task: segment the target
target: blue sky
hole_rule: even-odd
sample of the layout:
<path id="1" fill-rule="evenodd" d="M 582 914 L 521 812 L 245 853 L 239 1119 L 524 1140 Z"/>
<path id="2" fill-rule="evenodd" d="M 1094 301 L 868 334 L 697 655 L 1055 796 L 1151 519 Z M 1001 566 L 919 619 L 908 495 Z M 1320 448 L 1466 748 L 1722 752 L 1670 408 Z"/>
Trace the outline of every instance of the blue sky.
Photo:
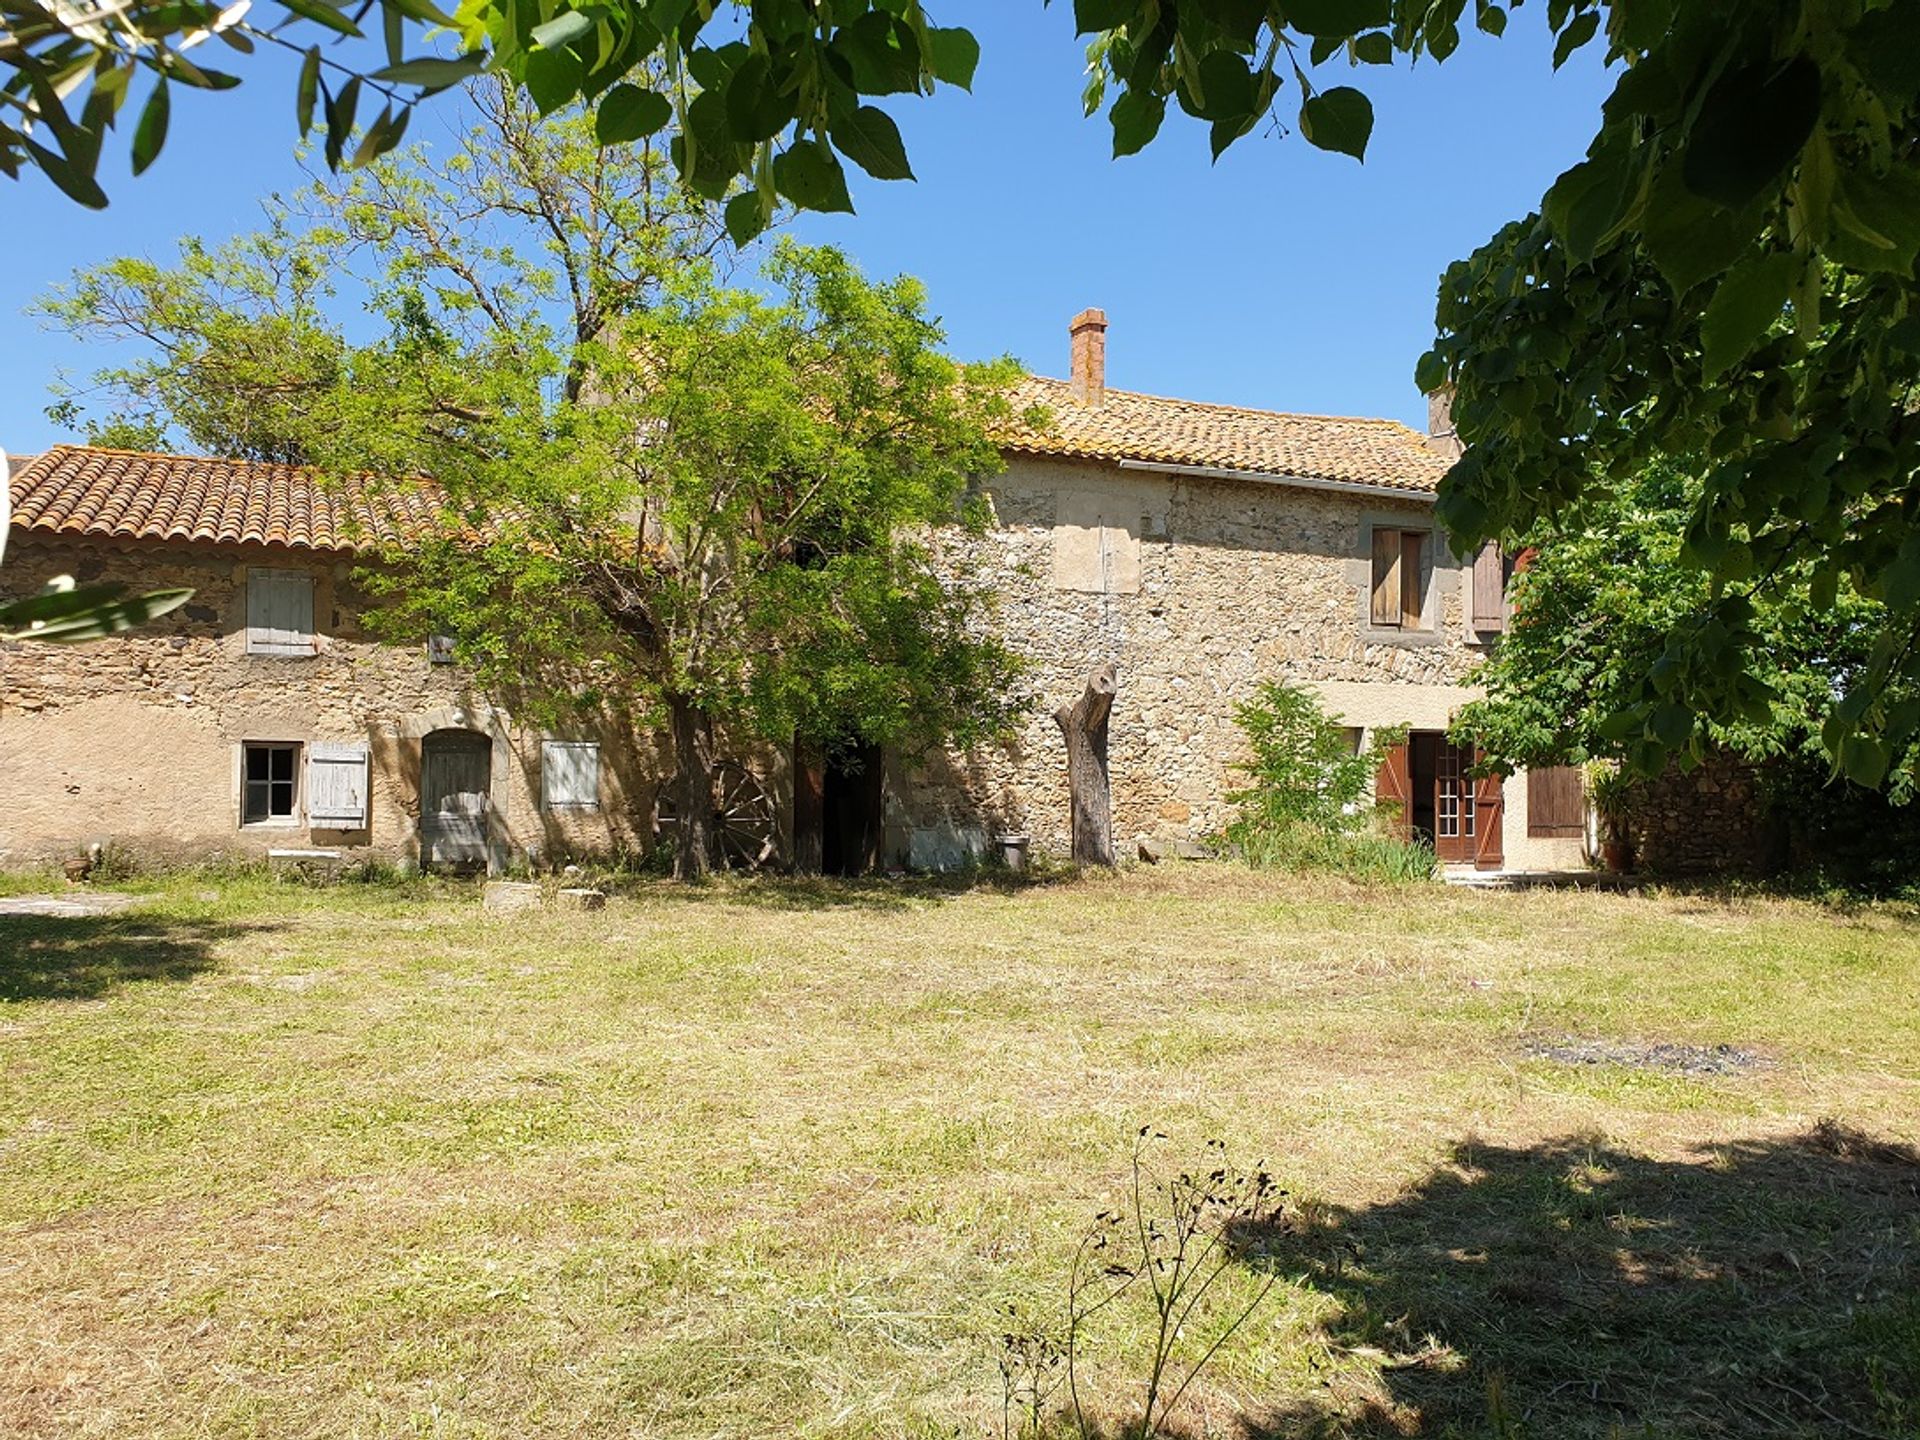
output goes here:
<path id="1" fill-rule="evenodd" d="M 1186 398 L 1320 413 L 1385 416 L 1425 424 L 1411 369 L 1429 341 L 1437 276 L 1507 220 L 1527 212 L 1596 132 L 1606 84 L 1595 45 L 1554 75 L 1542 6 L 1522 9 L 1501 41 L 1472 35 L 1446 64 L 1358 72 L 1378 111 L 1367 163 L 1313 150 L 1297 138 L 1246 137 L 1217 165 L 1209 164 L 1205 127 L 1175 113 L 1146 154 L 1112 161 L 1106 121 L 1081 118 L 1082 45 L 1072 36 L 1071 5 L 1023 0 L 947 1 L 936 17 L 973 27 L 984 50 L 973 93 L 894 99 L 918 182 L 855 184 L 856 216 L 806 217 L 794 227 L 802 239 L 845 247 L 872 273 L 921 275 L 957 355 L 967 359 L 1010 353 L 1041 374 L 1065 373 L 1069 316 L 1091 304 L 1108 312 L 1108 384 Z M 297 188 L 290 70 L 271 64 L 248 67 L 242 88 L 216 97 L 177 92 L 168 152 L 138 181 L 127 175 L 124 135 L 101 166 L 112 208 L 86 213 L 37 177 L 0 184 L 7 215 L 7 263 L 0 275 L 0 447 L 24 454 L 65 437 L 44 417 L 48 383 L 60 368 L 82 375 L 114 356 L 46 331 L 21 311 L 76 267 L 128 252 L 164 258 L 184 233 L 219 238 L 256 226 L 262 194 Z M 449 119 L 424 111 L 412 129 L 428 138 Z"/>

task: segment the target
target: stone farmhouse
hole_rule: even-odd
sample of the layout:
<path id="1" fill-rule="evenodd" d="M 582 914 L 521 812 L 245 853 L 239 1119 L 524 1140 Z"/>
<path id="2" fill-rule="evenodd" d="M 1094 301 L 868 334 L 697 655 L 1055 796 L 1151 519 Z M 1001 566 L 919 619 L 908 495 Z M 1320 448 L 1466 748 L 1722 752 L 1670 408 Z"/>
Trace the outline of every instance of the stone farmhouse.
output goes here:
<path id="1" fill-rule="evenodd" d="M 939 870 L 989 854 L 1017 835 L 1037 851 L 1064 855 L 1070 842 L 1064 740 L 1051 715 L 1109 663 L 1119 675 L 1108 743 L 1118 848 L 1176 852 L 1220 832 L 1244 749 L 1234 711 L 1267 678 L 1311 683 L 1360 746 L 1377 727 L 1409 728 L 1378 777 L 1408 831 L 1428 837 L 1448 864 L 1498 870 L 1574 869 L 1584 865 L 1585 808 L 1575 771 L 1473 780 L 1473 757 L 1444 736 L 1472 668 L 1507 625 L 1500 555 L 1457 561 L 1433 525 L 1433 498 L 1453 441 L 1392 422 L 1286 414 L 1147 396 L 1105 386 L 1105 316 L 1090 309 L 1072 321 L 1069 379 L 1027 378 L 1019 401 L 1048 409 L 1050 424 L 1004 435 L 1005 471 L 981 482 L 996 519 L 984 536 L 941 532 L 935 551 L 997 580 L 997 624 L 1028 661 L 1033 705 L 1010 743 L 929 758 L 870 753 L 834 763 L 759 750 L 732 757 L 721 778 L 723 824 L 733 859 L 777 864 L 811 856 L 831 872 L 900 865 Z M 667 755 L 656 737 L 623 720 L 554 734 L 518 719 L 510 698 L 473 694 L 450 642 L 426 635 L 409 647 L 374 641 L 355 574 L 373 545 L 422 533 L 433 522 L 433 494 L 327 486 L 288 466 L 61 446 L 14 464 L 5 593 L 29 593 L 55 574 L 195 589 L 193 602 L 145 630 L 71 650 L 17 641 L 0 649 L 0 866 L 64 857 L 104 841 L 158 857 L 316 850 L 353 858 L 497 868 L 650 844 L 661 823 Z"/>

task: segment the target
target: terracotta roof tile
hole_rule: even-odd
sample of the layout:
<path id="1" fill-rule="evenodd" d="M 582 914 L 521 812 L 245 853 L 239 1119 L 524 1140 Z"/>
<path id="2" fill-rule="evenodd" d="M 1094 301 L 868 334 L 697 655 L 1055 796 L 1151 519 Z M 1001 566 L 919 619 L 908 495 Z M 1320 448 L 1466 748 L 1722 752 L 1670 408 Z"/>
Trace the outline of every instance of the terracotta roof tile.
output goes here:
<path id="1" fill-rule="evenodd" d="M 1429 447 L 1421 433 L 1394 421 L 1301 415 L 1187 401 L 1109 389 L 1097 405 L 1079 405 L 1066 382 L 1031 375 L 1017 386 L 1013 397 L 1017 407 L 1045 406 L 1051 423 L 1039 430 L 1022 423 L 999 437 L 1007 448 L 1023 452 L 1091 459 L 1227 469 L 1267 475 L 1335 481 L 1431 495 L 1452 462 Z"/>
<path id="2" fill-rule="evenodd" d="M 309 470 L 283 464 L 152 454 L 62 444 L 24 463 L 10 478 L 14 526 L 29 532 L 130 539 L 266 544 L 321 551 L 365 551 L 434 533 L 444 498 L 428 482 L 375 486 L 361 479 L 328 483 Z"/>

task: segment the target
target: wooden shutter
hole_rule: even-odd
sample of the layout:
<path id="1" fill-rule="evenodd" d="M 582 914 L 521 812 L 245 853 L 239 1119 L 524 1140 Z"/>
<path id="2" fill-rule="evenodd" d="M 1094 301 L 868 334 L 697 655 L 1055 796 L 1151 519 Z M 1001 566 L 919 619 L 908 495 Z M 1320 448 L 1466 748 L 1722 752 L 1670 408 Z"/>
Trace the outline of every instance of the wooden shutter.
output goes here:
<path id="1" fill-rule="evenodd" d="M 1371 623 L 1378 626 L 1399 626 L 1402 616 L 1402 556 L 1401 533 L 1394 529 L 1376 528 L 1372 532 L 1372 564 Z"/>
<path id="2" fill-rule="evenodd" d="M 1500 869 L 1504 862 L 1503 837 L 1504 790 L 1502 778 L 1497 775 L 1481 776 L 1474 783 L 1474 862 L 1477 869 Z M 1484 759 L 1484 753 L 1476 750 L 1473 755 L 1476 764 Z"/>
<path id="3" fill-rule="evenodd" d="M 314 654 L 313 585 L 311 576 L 302 571 L 252 568 L 247 571 L 248 630 L 246 647 L 248 654 L 309 655 Z"/>
<path id="4" fill-rule="evenodd" d="M 364 829 L 368 823 L 368 747 L 362 744 L 315 743 L 308 747 L 307 786 L 307 814 L 310 827 L 332 829 Z"/>
<path id="5" fill-rule="evenodd" d="M 1400 537 L 1401 610 L 1400 623 L 1404 626 L 1418 626 L 1422 620 L 1424 596 L 1423 573 L 1423 535 L 1417 532 L 1401 532 Z"/>
<path id="6" fill-rule="evenodd" d="M 1475 630 L 1483 632 L 1501 632 L 1506 628 L 1504 557 L 1497 542 L 1488 542 L 1476 553 L 1472 575 L 1472 623 Z"/>
<path id="7" fill-rule="evenodd" d="M 1408 744 L 1404 742 L 1387 749 L 1376 776 L 1375 791 L 1375 806 L 1385 812 L 1384 818 L 1389 832 L 1404 840 L 1410 839 L 1412 834 L 1410 765 Z"/>
<path id="8" fill-rule="evenodd" d="M 599 798 L 599 746 L 590 742 L 544 741 L 542 748 L 542 767 L 545 801 L 548 808 L 591 808 L 597 806 Z"/>
<path id="9" fill-rule="evenodd" d="M 1584 781 L 1581 771 L 1573 766 L 1556 766 L 1530 770 L 1527 774 L 1527 835 L 1534 838 L 1583 838 L 1585 833 Z"/>

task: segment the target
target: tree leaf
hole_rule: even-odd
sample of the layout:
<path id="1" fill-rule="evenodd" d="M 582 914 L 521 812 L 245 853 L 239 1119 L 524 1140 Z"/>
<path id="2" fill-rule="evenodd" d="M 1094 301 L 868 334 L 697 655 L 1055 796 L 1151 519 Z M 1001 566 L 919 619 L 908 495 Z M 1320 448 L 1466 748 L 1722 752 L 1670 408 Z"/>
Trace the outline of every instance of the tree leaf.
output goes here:
<path id="1" fill-rule="evenodd" d="M 1713 380 L 1746 356 L 1769 328 L 1782 317 L 1794 281 L 1804 261 L 1792 252 L 1774 252 L 1747 260 L 1730 271 L 1717 287 L 1701 322 L 1703 379 Z"/>
<path id="2" fill-rule="evenodd" d="M 1129 88 L 1114 103 L 1109 116 L 1113 134 L 1113 154 L 1116 158 L 1136 153 L 1152 141 L 1164 120 L 1165 100 L 1142 89 Z"/>
<path id="3" fill-rule="evenodd" d="M 301 17 L 315 22 L 348 37 L 361 38 L 362 32 L 340 9 L 322 0 L 277 0 L 283 7 Z"/>
<path id="4" fill-rule="evenodd" d="M 726 81 L 725 96 L 728 127 L 734 141 L 753 144 L 776 136 L 795 116 L 793 97 L 780 93 L 771 82 L 771 67 L 766 55 L 754 54 L 743 61 Z"/>
<path id="5" fill-rule="evenodd" d="M 762 198 L 754 191 L 745 191 L 732 197 L 726 204 L 724 214 L 728 235 L 736 247 L 744 248 L 765 230 L 765 219 Z"/>
<path id="6" fill-rule="evenodd" d="M 1351 155 L 1363 161 L 1373 125 L 1373 111 L 1368 97 L 1352 87 L 1336 87 L 1306 99 L 1300 111 L 1301 134 L 1312 144 L 1322 149 Z"/>
<path id="7" fill-rule="evenodd" d="M 1689 190 L 1733 209 L 1759 196 L 1795 159 L 1811 134 L 1821 105 L 1821 72 L 1816 62 L 1801 54 L 1784 65 L 1756 62 L 1724 75 L 1708 93 L 1688 135 L 1682 159 L 1682 173 Z"/>
<path id="8" fill-rule="evenodd" d="M 1083 35 L 1117 29 L 1132 20 L 1138 7 L 1138 0 L 1074 0 L 1073 7 L 1077 34 Z"/>
<path id="9" fill-rule="evenodd" d="M 778 192 L 802 209 L 824 212 L 852 213 L 853 207 L 847 188 L 844 172 L 837 159 L 827 147 L 816 140 L 807 139 L 795 142 L 773 159 L 773 179 Z"/>
<path id="10" fill-rule="evenodd" d="M 524 84 L 528 95 L 534 102 L 543 117 L 564 106 L 578 95 L 584 79 L 584 67 L 579 57 L 568 49 L 542 49 L 531 50 L 525 57 Z"/>
<path id="11" fill-rule="evenodd" d="M 1386 24 L 1390 18 L 1387 0 L 1284 0 L 1282 7 L 1287 24 L 1304 35 L 1345 39 Z"/>
<path id="12" fill-rule="evenodd" d="M 296 91 L 296 114 L 300 136 L 304 138 L 311 131 L 313 114 L 317 93 L 321 56 L 320 47 L 316 45 L 309 48 L 305 54 L 299 74 Z"/>
<path id="13" fill-rule="evenodd" d="M 624 81 L 612 87 L 601 99 L 595 112 L 595 135 L 599 145 L 606 146 L 632 142 L 656 133 L 665 127 L 672 117 L 672 104 L 665 96 Z"/>
<path id="14" fill-rule="evenodd" d="M 374 72 L 370 78 L 393 83 L 412 84 L 428 89 L 441 89 L 459 83 L 486 70 L 489 58 L 485 51 L 475 51 L 455 58 L 421 57 L 401 61 Z"/>
<path id="15" fill-rule="evenodd" d="M 892 119 L 883 111 L 872 106 L 860 106 L 849 115 L 835 118 L 830 124 L 829 134 L 834 146 L 877 180 L 913 179 L 899 130 Z"/>
<path id="16" fill-rule="evenodd" d="M 1553 69 L 1558 70 L 1580 48 L 1592 40 L 1597 30 L 1600 17 L 1598 11 L 1587 11 L 1574 18 L 1560 34 L 1556 43 L 1553 58 Z"/>
<path id="17" fill-rule="evenodd" d="M 144 106 L 132 140 L 132 171 L 137 176 L 144 173 L 161 151 L 167 134 L 170 107 L 169 84 L 162 76 L 157 81 Z"/>
<path id="18" fill-rule="evenodd" d="M 55 185 L 72 199 L 90 208 L 105 209 L 109 201 L 92 175 L 75 167 L 63 156 L 23 135 L 20 139 L 39 167 Z"/>
<path id="19" fill-rule="evenodd" d="M 929 26 L 926 31 L 926 58 L 929 69 L 939 81 L 970 91 L 980 56 L 980 46 L 970 31 L 959 27 L 939 27 Z"/>
<path id="20" fill-rule="evenodd" d="M 1601 144 L 1596 154 L 1568 170 L 1558 178 L 1542 201 L 1543 213 L 1572 256 L 1579 264 L 1591 261 L 1600 242 L 1625 214 L 1633 189 L 1633 150 L 1624 143 Z"/>
<path id="21" fill-rule="evenodd" d="M 587 34 L 593 28 L 595 21 L 591 14 L 582 10 L 567 10 L 531 30 L 529 37 L 536 46 L 546 49 L 556 49 L 564 47 Z"/>

